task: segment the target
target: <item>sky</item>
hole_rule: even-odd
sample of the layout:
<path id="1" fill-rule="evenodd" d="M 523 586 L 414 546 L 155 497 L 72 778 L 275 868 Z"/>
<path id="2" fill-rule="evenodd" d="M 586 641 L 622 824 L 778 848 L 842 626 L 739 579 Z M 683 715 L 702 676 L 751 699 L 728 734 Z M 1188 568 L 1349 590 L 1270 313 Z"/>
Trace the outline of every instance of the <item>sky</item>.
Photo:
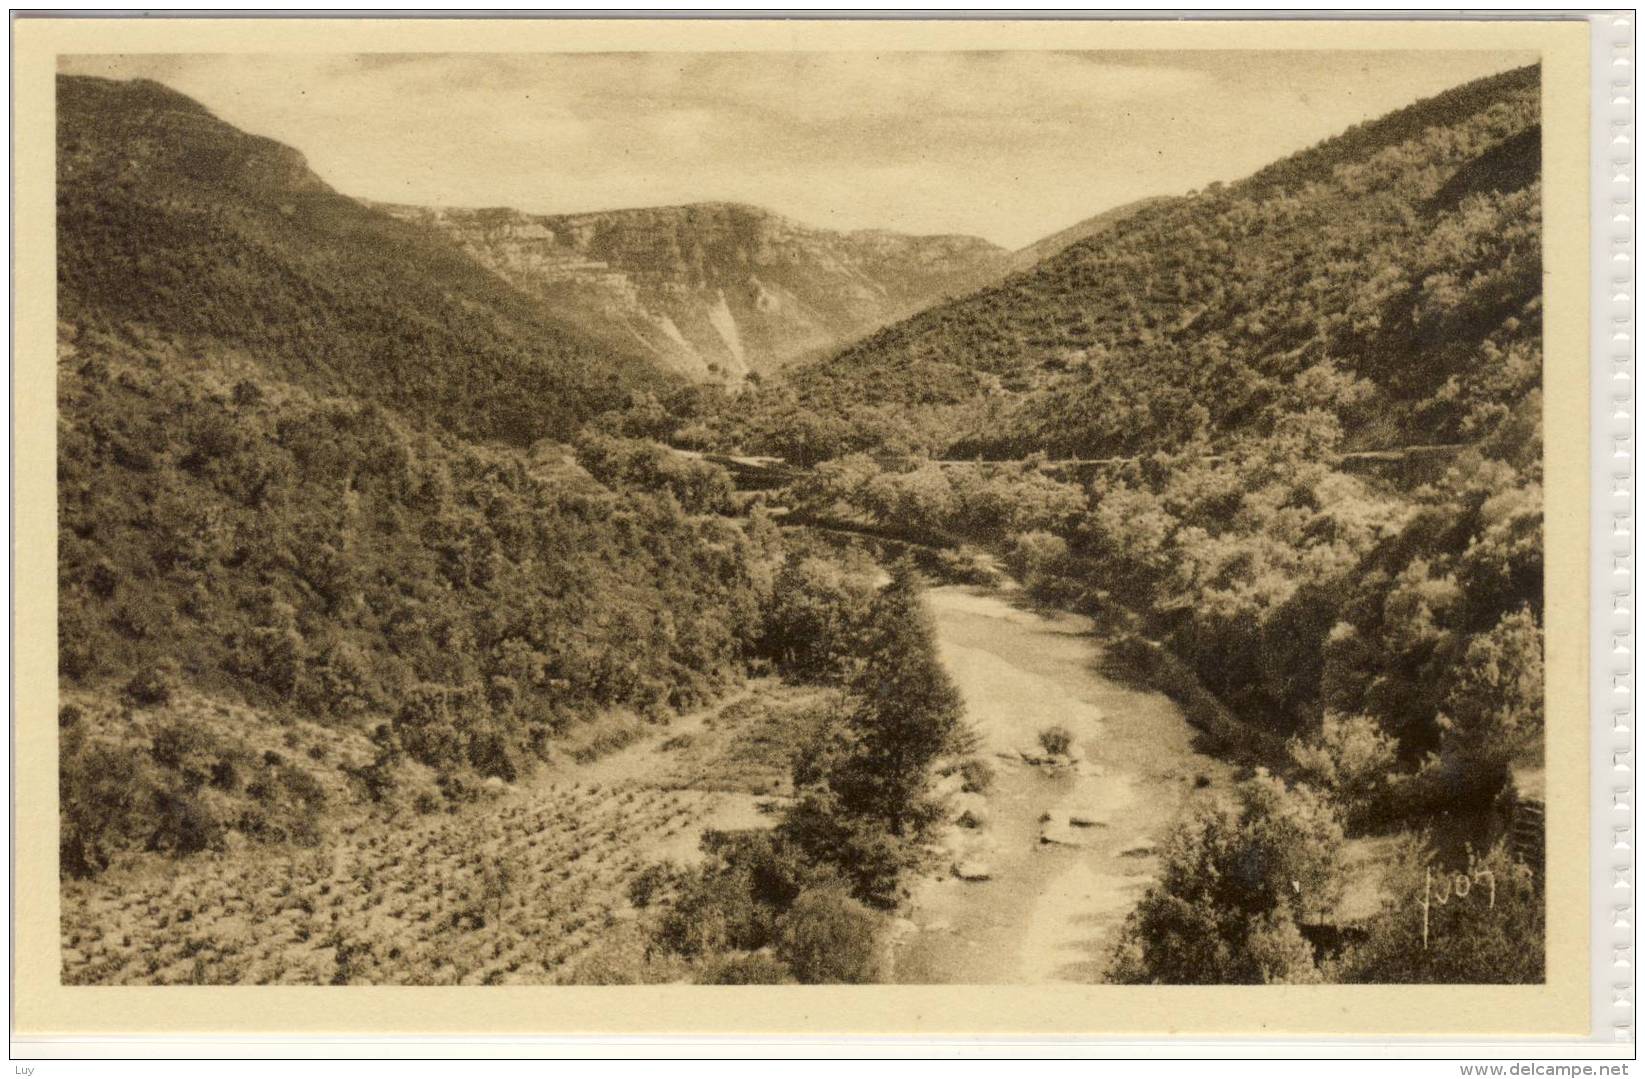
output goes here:
<path id="1" fill-rule="evenodd" d="M 299 148 L 317 174 L 344 194 L 381 201 L 562 213 L 707 201 L 752 202 L 816 227 L 977 235 L 1014 249 L 1112 207 L 1146 196 L 1184 193 L 1216 180 L 1231 181 L 1359 122 L 1472 79 L 1535 61 L 1533 56 L 1498 52 L 853 52 L 272 55 L 167 55 L 63 57 L 64 73 L 153 78 L 198 100 L 230 124 Z"/>

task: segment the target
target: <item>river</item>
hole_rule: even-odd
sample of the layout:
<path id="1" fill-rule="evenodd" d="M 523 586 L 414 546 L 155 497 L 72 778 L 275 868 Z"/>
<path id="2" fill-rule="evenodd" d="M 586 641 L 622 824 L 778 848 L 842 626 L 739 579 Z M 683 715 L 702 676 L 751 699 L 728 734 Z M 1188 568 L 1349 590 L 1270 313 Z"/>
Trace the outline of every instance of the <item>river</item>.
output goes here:
<path id="1" fill-rule="evenodd" d="M 996 776 L 982 829 L 955 830 L 950 840 L 964 848 L 944 859 L 943 872 L 916 885 L 905 936 L 896 950 L 895 980 L 903 984 L 1092 982 L 1101 981 L 1120 926 L 1158 871 L 1158 855 L 1150 852 L 1191 804 L 1231 787 L 1233 766 L 1196 750 L 1195 733 L 1174 703 L 1159 693 L 1122 683 L 1101 673 L 1102 645 L 1088 618 L 1031 609 L 1018 591 L 947 585 L 927 591 L 942 661 L 958 686 Z M 1035 751 L 1038 732 L 1055 724 L 1071 730 L 1084 763 L 1052 771 L 1023 762 L 1019 750 Z M 956 857 L 987 868 L 989 880 L 964 882 L 947 870 Z M 1052 814 L 1055 843 L 1041 842 L 1042 815 Z"/>

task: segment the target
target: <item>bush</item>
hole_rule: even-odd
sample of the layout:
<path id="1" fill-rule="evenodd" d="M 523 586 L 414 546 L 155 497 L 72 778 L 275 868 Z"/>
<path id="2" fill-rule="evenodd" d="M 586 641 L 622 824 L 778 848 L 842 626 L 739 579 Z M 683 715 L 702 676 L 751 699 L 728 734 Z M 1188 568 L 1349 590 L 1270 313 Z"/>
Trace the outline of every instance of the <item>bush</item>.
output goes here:
<path id="1" fill-rule="evenodd" d="M 161 727 L 153 737 L 150 752 L 156 762 L 179 775 L 185 788 L 195 789 L 208 783 L 217 772 L 219 763 L 227 759 L 224 748 L 212 733 L 193 722 L 178 720 Z"/>
<path id="2" fill-rule="evenodd" d="M 149 789 L 147 769 L 142 761 L 133 762 L 131 754 L 115 747 L 86 739 L 80 726 L 65 732 L 59 756 L 60 822 L 60 873 L 72 877 L 89 877 L 106 868 L 115 852 L 140 840 L 147 828 Z"/>
<path id="3" fill-rule="evenodd" d="M 123 690 L 123 698 L 136 707 L 159 707 L 169 704 L 173 697 L 176 685 L 177 673 L 175 664 L 167 660 L 160 660 L 134 674 L 126 683 Z"/>
<path id="4" fill-rule="evenodd" d="M 1382 732 L 1375 719 L 1365 716 L 1346 717 L 1327 714 L 1317 736 L 1307 741 L 1293 739 L 1288 749 L 1303 779 L 1328 794 L 1351 825 L 1366 824 L 1386 808 L 1388 780 L 1395 773 L 1398 749 L 1396 742 Z"/>
<path id="5" fill-rule="evenodd" d="M 1067 572 L 1068 544 L 1062 537 L 1041 531 L 1016 534 L 1007 557 L 1007 564 L 1020 581 L 1033 593 L 1049 600 L 1055 590 L 1054 583 L 1059 576 Z"/>
<path id="6" fill-rule="evenodd" d="M 1542 890 L 1528 867 L 1514 861 L 1502 845 L 1451 870 L 1436 864 L 1432 851 L 1415 842 L 1402 846 L 1389 882 L 1393 899 L 1369 926 L 1369 938 L 1345 955 L 1342 980 L 1355 983 L 1538 984 L 1545 980 L 1545 914 Z M 1422 944 L 1423 897 L 1429 895 L 1427 945 Z M 1464 875 L 1470 882 L 1467 896 L 1463 896 L 1454 881 Z M 1442 905 L 1431 897 L 1442 887 L 1450 899 Z"/>
<path id="7" fill-rule="evenodd" d="M 1290 789 L 1261 770 L 1237 789 L 1238 811 L 1211 803 L 1177 829 L 1164 846 L 1160 883 L 1150 888 L 1127 921 L 1115 953 L 1111 980 L 1131 984 L 1262 984 L 1318 981 L 1311 950 L 1303 945 L 1297 925 L 1306 913 L 1332 909 L 1340 894 L 1342 828 L 1332 808 L 1308 787 Z"/>
<path id="8" fill-rule="evenodd" d="M 696 979 L 697 984 L 714 985 L 767 985 L 788 984 L 794 981 L 793 974 L 784 963 L 774 957 L 761 953 L 726 957 L 712 962 L 705 966 Z"/>
<path id="9" fill-rule="evenodd" d="M 637 909 L 649 906 L 661 891 L 665 890 L 677 877 L 678 871 L 670 862 L 650 864 L 628 882 L 627 894 L 630 901 Z"/>
<path id="10" fill-rule="evenodd" d="M 862 984 L 874 982 L 880 973 L 880 918 L 839 886 L 830 886 L 802 892 L 782 922 L 776 951 L 802 984 Z"/>
<path id="11" fill-rule="evenodd" d="M 150 849 L 184 855 L 221 848 L 225 829 L 212 807 L 203 797 L 189 791 L 156 791 L 157 828 L 149 839 Z"/>
<path id="12" fill-rule="evenodd" d="M 761 903 L 756 897 L 754 879 L 745 866 L 721 864 L 702 867 L 682 880 L 678 895 L 658 926 L 657 940 L 668 951 L 687 957 L 705 956 L 729 949 L 756 949 L 771 943 L 778 909 Z"/>
<path id="13" fill-rule="evenodd" d="M 1073 735 L 1067 728 L 1060 725 L 1055 725 L 1039 732 L 1038 737 L 1039 744 L 1049 755 L 1067 755 L 1073 744 Z"/>
<path id="14" fill-rule="evenodd" d="M 651 984 L 673 980 L 678 972 L 675 965 L 654 956 L 645 932 L 630 925 L 605 934 L 598 945 L 580 960 L 562 980 L 565 984 L 582 985 L 622 985 Z"/>
<path id="15" fill-rule="evenodd" d="M 962 790 L 971 793 L 986 794 L 993 786 L 996 776 L 995 770 L 991 764 L 979 758 L 969 758 L 961 764 L 960 771 L 962 778 Z"/>
<path id="16" fill-rule="evenodd" d="M 833 791 L 821 786 L 808 789 L 787 813 L 779 829 L 780 836 L 802 852 L 809 861 L 850 882 L 853 896 L 880 909 L 892 909 L 903 899 L 902 875 L 922 863 L 921 845 L 911 838 L 894 835 L 887 829 L 883 819 L 847 811 Z"/>

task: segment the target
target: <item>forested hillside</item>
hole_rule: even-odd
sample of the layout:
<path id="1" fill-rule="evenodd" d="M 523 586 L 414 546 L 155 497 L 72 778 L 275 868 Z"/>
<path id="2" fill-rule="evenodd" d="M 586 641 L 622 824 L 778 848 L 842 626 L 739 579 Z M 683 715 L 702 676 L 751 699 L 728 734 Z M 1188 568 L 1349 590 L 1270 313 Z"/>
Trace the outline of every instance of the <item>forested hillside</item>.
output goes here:
<path id="1" fill-rule="evenodd" d="M 637 364 L 599 354 L 550 325 L 508 286 L 413 229 L 325 190 L 291 150 L 229 128 L 186 99 L 154 85 L 68 78 L 60 82 L 59 653 L 65 702 L 63 869 L 92 874 L 122 849 L 218 849 L 230 833 L 255 839 L 308 836 L 346 800 L 461 803 L 489 776 L 513 781 L 544 756 L 621 743 L 630 725 L 704 703 L 738 680 L 758 629 L 760 552 L 723 516 L 730 489 L 723 472 L 705 464 L 649 459 L 643 446 L 580 431 L 584 422 L 652 380 Z M 267 747 L 306 724 L 332 730 L 337 754 L 305 760 Z"/>
<path id="2" fill-rule="evenodd" d="M 818 362 L 730 391 L 675 379 L 578 331 L 549 288 L 529 295 L 427 228 L 332 193 L 291 149 L 244 133 L 156 83 L 59 79 L 58 615 L 63 973 L 75 982 L 858 982 L 891 977 L 914 910 L 946 887 L 996 923 L 994 872 L 1105 858 L 1139 893 L 1107 888 L 1102 964 L 1079 975 L 1131 982 L 1535 982 L 1542 979 L 1541 853 L 1510 826 L 1536 793 L 1544 749 L 1539 72 L 1529 67 L 1472 83 L 1359 127 L 1232 184 L 1098 214 L 1005 281 L 916 315 Z M 543 230 L 585 229 L 573 260 L 663 262 L 718 295 L 771 238 L 724 208 L 659 232 L 592 214 L 491 237 L 498 266 L 545 255 Z M 1434 948 L 1414 946 L 1416 894 L 1430 868 L 1502 880 L 1486 912 L 1441 912 Z M 1358 867 L 1380 869 L 1367 912 L 1345 909 L 1350 844 Z M 1023 612 L 1020 594 L 982 595 L 1002 565 L 1063 622 Z M 963 585 L 933 592 L 902 551 Z"/>
<path id="3" fill-rule="evenodd" d="M 734 439 L 809 460 L 857 449 L 891 447 L 947 456 L 1105 456 L 1170 449 L 1201 438 L 1216 446 L 1271 432 L 1286 418 L 1316 412 L 1333 416 L 1351 446 L 1477 440 L 1527 401 L 1539 378 L 1540 302 L 1539 73 L 1528 67 L 1471 84 L 1366 124 L 1236 183 L 1145 206 L 1116 225 L 997 285 L 896 324 L 747 402 Z"/>
<path id="4" fill-rule="evenodd" d="M 1445 701 L 1471 647 L 1532 647 L 1541 609 L 1541 330 L 1538 79 L 1534 67 L 1473 83 L 1356 129 L 1225 189 L 1154 206 L 999 287 L 921 315 L 795 377 L 791 388 L 751 407 L 750 439 L 785 429 L 788 408 L 823 413 L 798 432 L 823 437 L 812 453 L 906 447 L 910 440 L 949 455 L 1136 456 L 1079 484 L 1035 469 L 882 468 L 857 456 L 821 469 L 807 498 L 850 503 L 873 516 L 1009 545 L 1029 576 L 1063 578 L 1076 593 L 1094 587 L 1150 614 L 1150 624 L 1239 710 L 1286 733 L 1318 723 L 1322 712 L 1377 715 L 1409 761 L 1438 748 L 1466 700 Z M 1468 442 L 1440 481 L 1407 491 L 1334 467 L 1346 448 Z"/>
<path id="5" fill-rule="evenodd" d="M 439 239 L 328 189 L 293 149 L 224 125 L 196 102 L 155 83 L 64 76 L 58 79 L 58 216 L 60 317 L 137 340 L 151 334 L 183 348 L 244 351 L 266 372 L 321 392 L 347 394 L 389 406 L 416 420 L 431 420 L 461 435 L 527 445 L 539 437 L 568 437 L 584 419 L 622 402 L 628 389 L 659 384 L 663 377 L 642 360 L 593 346 L 529 299 Z"/>
<path id="6" fill-rule="evenodd" d="M 1114 976 L 1136 981 L 1353 980 L 1540 980 L 1540 931 L 1533 900 L 1518 901 L 1459 953 L 1401 958 L 1375 947 L 1322 974 L 1309 959 L 1263 966 L 1262 947 L 1307 957 L 1284 901 L 1223 895 L 1197 886 L 1198 866 L 1238 832 L 1294 815 L 1299 850 L 1371 834 L 1430 834 L 1438 848 L 1422 856 L 1472 870 L 1474 853 L 1501 842 L 1500 815 L 1522 788 L 1535 792 L 1544 751 L 1539 76 L 1533 67 L 1482 80 L 1363 126 L 1235 184 L 1152 206 L 1001 285 L 910 319 L 729 409 L 683 409 L 681 434 L 700 444 L 719 437 L 821 463 L 794 493 L 806 511 L 994 548 L 1038 597 L 1132 629 L 1116 653 L 1193 706 L 1224 749 L 1279 769 L 1285 782 L 1250 787 L 1243 818 L 1208 816 L 1180 835 L 1179 862 L 1140 908 Z M 1422 469 L 1348 470 L 1348 450 L 1452 443 Z M 1043 466 L 1045 456 L 1109 459 L 1081 473 Z M 1249 924 L 1230 919 L 1228 904 L 1266 912 Z M 1339 870 L 1321 862 L 1319 887 L 1340 888 Z M 1019 458 L 1000 464 L 922 458 Z"/>

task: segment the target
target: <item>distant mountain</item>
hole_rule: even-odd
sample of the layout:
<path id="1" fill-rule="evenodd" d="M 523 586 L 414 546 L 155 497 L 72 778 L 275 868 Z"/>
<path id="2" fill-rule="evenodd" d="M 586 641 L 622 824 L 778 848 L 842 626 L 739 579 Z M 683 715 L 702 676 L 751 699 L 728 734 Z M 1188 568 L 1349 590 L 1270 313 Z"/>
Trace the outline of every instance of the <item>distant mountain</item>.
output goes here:
<path id="1" fill-rule="evenodd" d="M 311 172 L 297 150 L 226 125 L 196 102 L 157 83 L 63 76 L 58 79 L 58 212 L 60 319 L 82 328 L 152 335 L 219 354 L 238 349 L 272 375 L 320 393 L 355 395 L 464 435 L 525 444 L 546 436 L 568 437 L 585 418 L 623 402 L 629 390 L 664 382 L 637 344 L 628 352 L 590 338 L 438 238 L 335 192 Z"/>
<path id="2" fill-rule="evenodd" d="M 595 337 L 654 358 L 663 368 L 696 380 L 737 382 L 751 372 L 768 373 L 799 358 L 816 356 L 941 299 L 981 285 L 1003 272 L 1009 255 L 986 241 L 966 236 L 910 236 L 875 230 L 836 232 L 807 227 L 757 207 L 724 203 L 562 215 L 536 215 L 508 209 L 463 209 L 381 205 L 385 213 L 438 231 L 478 262 Z"/>
<path id="3" fill-rule="evenodd" d="M 1332 413 L 1353 446 L 1477 440 L 1534 405 L 1541 370 L 1540 82 L 1535 66 L 1481 79 L 1354 128 L 1230 185 L 1126 208 L 1078 227 L 1099 229 L 1029 268 L 883 329 L 819 363 L 790 370 L 783 393 L 769 395 L 780 422 L 754 414 L 745 448 L 759 448 L 764 432 L 810 439 L 804 449 L 765 437 L 771 448 L 812 458 L 879 446 L 970 456 L 1043 451 L 1064 456 L 1126 455 L 1208 438 L 1213 444 L 1265 432 L 1290 416 L 1311 411 Z"/>

